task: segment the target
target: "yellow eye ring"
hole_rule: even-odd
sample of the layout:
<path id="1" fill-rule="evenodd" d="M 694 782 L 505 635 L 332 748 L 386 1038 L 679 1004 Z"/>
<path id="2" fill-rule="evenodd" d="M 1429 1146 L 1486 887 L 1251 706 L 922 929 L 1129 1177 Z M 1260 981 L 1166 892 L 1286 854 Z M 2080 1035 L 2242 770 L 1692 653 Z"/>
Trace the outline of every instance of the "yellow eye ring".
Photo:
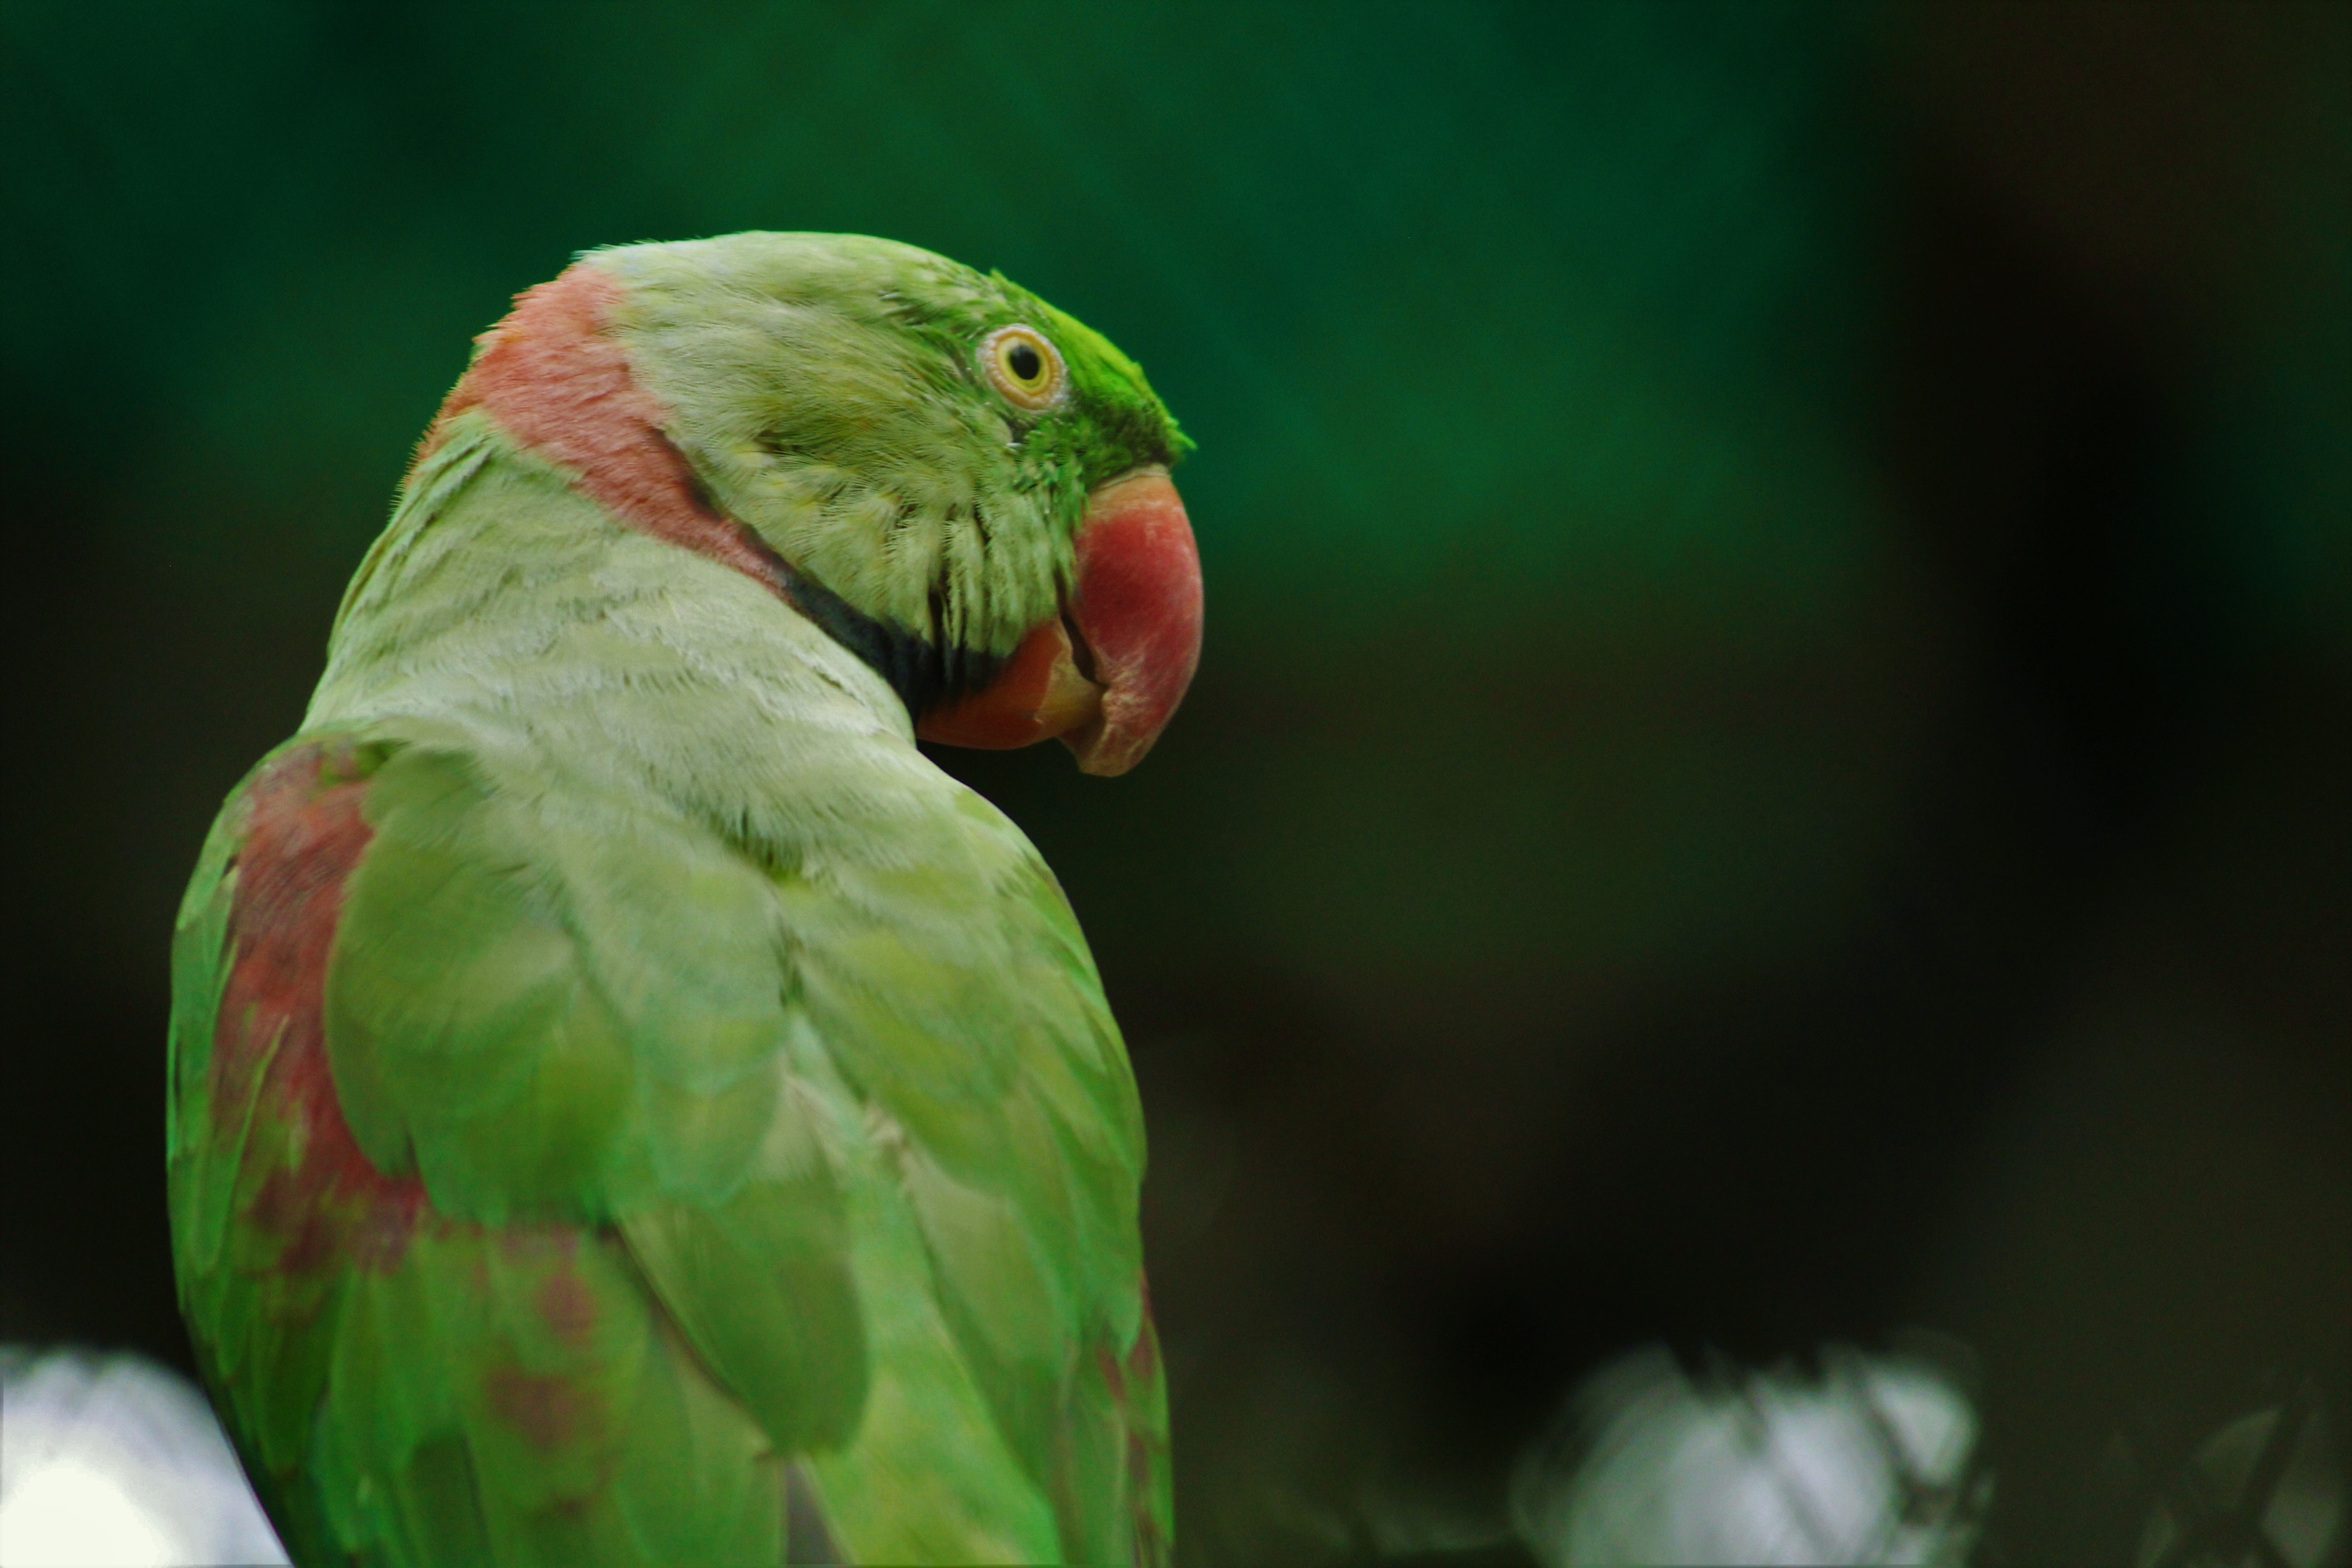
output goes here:
<path id="1" fill-rule="evenodd" d="M 1043 334 L 1024 324 L 1015 323 L 994 330 L 980 344 L 980 363 L 990 383 L 1004 399 L 1025 410 L 1040 411 L 1060 401 L 1067 384 L 1066 367 L 1055 346 Z"/>

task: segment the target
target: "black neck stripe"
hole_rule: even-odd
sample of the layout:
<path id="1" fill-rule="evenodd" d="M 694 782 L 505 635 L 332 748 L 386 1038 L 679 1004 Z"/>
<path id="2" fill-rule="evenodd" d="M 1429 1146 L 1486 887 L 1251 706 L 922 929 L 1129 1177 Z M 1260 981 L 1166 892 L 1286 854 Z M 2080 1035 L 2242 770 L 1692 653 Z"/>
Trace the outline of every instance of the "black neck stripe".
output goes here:
<path id="1" fill-rule="evenodd" d="M 877 671 L 898 695 L 915 720 L 986 686 L 1004 665 L 1005 658 L 937 641 L 862 613 L 801 570 L 787 567 L 783 593 L 793 607 Z"/>

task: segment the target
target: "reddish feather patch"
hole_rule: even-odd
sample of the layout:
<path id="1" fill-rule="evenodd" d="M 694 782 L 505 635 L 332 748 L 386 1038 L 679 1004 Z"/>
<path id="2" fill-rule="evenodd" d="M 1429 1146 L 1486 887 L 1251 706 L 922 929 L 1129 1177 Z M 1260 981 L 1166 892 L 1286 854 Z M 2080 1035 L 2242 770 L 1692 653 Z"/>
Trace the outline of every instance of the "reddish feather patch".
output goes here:
<path id="1" fill-rule="evenodd" d="M 662 432 L 668 410 L 635 384 L 625 350 L 604 331 L 609 312 L 625 292 L 617 279 L 592 264 L 577 263 L 556 279 L 519 294 L 514 311 L 480 338 L 484 349 L 448 395 L 417 453 L 420 461 L 439 446 L 453 417 L 479 405 L 520 444 L 577 472 L 576 487 L 640 531 L 677 543 L 746 574 L 782 594 L 782 564 L 741 526 L 703 501 L 686 462 Z"/>
<path id="2" fill-rule="evenodd" d="M 513 1368 L 500 1368 L 489 1373 L 484 1384 L 491 1410 L 503 1422 L 543 1451 L 569 1444 L 585 1430 L 602 1429 L 596 1418 L 595 1401 L 566 1377 L 528 1373 Z"/>
<path id="3" fill-rule="evenodd" d="M 247 1142 L 248 1159 L 268 1165 L 239 1217 L 248 1228 L 278 1244 L 267 1271 L 299 1277 L 349 1268 L 389 1273 L 402 1265 L 420 1224 L 440 1234 L 482 1234 L 436 1214 L 418 1178 L 388 1176 L 358 1147 L 337 1098 L 323 1034 L 323 988 L 348 880 L 373 837 L 361 811 L 370 776 L 348 741 L 295 747 L 263 768 L 247 795 L 248 815 L 228 924 L 234 956 L 215 1026 L 213 1104 L 224 1134 L 236 1136 L 248 1101 L 259 1133 Z M 499 1265 L 540 1275 L 531 1304 L 559 1342 L 577 1348 L 591 1341 L 599 1315 L 597 1300 L 578 1269 L 581 1236 L 568 1226 L 518 1226 L 489 1232 Z M 568 1378 L 503 1367 L 488 1372 L 483 1388 L 493 1415 L 542 1452 L 608 1435 L 599 1397 Z M 492 1289 L 488 1258 L 477 1254 L 466 1279 L 479 1292 Z"/>
<path id="4" fill-rule="evenodd" d="M 1154 1474 L 1168 1462 L 1168 1443 L 1164 1433 L 1147 1429 L 1137 1420 L 1131 1401 L 1160 1374 L 1160 1355 L 1147 1279 L 1139 1279 L 1142 1300 L 1139 1329 L 1124 1359 L 1115 1354 L 1107 1343 L 1096 1346 L 1096 1367 L 1120 1409 L 1126 1425 L 1125 1459 L 1133 1536 L 1133 1560 L 1138 1568 L 1158 1568 L 1169 1560 L 1169 1545 L 1149 1504 Z"/>
<path id="5" fill-rule="evenodd" d="M 536 1294 L 535 1304 L 541 1316 L 560 1341 L 575 1346 L 586 1343 L 594 1329 L 598 1314 L 597 1303 L 592 1289 L 570 1266 L 568 1260 L 561 1271 L 549 1275 Z"/>
<path id="6" fill-rule="evenodd" d="M 270 763 L 254 782 L 228 926 L 233 959 L 215 1024 L 213 1104 L 226 1133 L 235 1136 L 243 1109 L 258 1089 L 254 1115 L 279 1124 L 273 1163 L 244 1213 L 247 1222 L 281 1243 L 276 1270 L 301 1274 L 341 1264 L 387 1270 L 401 1262 L 425 1196 L 417 1179 L 387 1177 L 357 1147 L 337 1099 L 323 1037 L 323 985 L 347 879 L 373 836 L 359 809 L 368 783 L 348 742 L 299 746 Z"/>

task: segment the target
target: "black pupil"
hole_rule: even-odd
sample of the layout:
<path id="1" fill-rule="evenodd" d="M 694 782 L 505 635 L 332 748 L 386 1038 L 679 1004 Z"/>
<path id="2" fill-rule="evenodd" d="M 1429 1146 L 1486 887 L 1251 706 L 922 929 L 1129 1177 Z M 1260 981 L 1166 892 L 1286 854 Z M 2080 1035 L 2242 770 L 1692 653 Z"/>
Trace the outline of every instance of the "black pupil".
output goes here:
<path id="1" fill-rule="evenodd" d="M 1015 342 L 1006 354 L 1006 364 L 1011 373 L 1016 379 L 1025 383 L 1037 379 L 1043 371 L 1042 359 L 1034 347 L 1025 342 Z"/>

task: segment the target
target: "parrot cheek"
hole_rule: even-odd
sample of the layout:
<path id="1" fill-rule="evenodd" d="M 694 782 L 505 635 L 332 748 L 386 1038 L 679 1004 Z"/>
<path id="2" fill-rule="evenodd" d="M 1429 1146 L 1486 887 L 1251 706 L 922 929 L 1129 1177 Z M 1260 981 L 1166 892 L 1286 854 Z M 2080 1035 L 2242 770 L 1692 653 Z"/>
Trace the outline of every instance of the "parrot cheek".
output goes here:
<path id="1" fill-rule="evenodd" d="M 1175 711 L 1197 668 L 1202 633 L 1203 593 L 1196 544 L 1183 505 L 1165 469 L 1155 465 L 1110 482 L 1095 491 L 1076 538 L 1075 584 L 1067 614 L 1092 660 L 1091 676 L 1103 688 L 1098 714 L 1062 734 L 1085 773 L 1106 776 L 1125 773 L 1141 760 Z"/>
<path id="2" fill-rule="evenodd" d="M 983 749 L 1012 749 L 1057 736 L 1073 751 L 1083 772 L 1106 776 L 1124 773 L 1143 758 L 1180 702 L 1197 666 L 1202 624 L 1202 592 L 1196 546 L 1182 504 L 1164 469 L 1153 466 L 1109 482 L 1094 492 L 1075 541 L 1074 586 L 1066 612 L 1033 627 L 990 686 L 921 719 L 915 731 L 924 741 Z"/>

